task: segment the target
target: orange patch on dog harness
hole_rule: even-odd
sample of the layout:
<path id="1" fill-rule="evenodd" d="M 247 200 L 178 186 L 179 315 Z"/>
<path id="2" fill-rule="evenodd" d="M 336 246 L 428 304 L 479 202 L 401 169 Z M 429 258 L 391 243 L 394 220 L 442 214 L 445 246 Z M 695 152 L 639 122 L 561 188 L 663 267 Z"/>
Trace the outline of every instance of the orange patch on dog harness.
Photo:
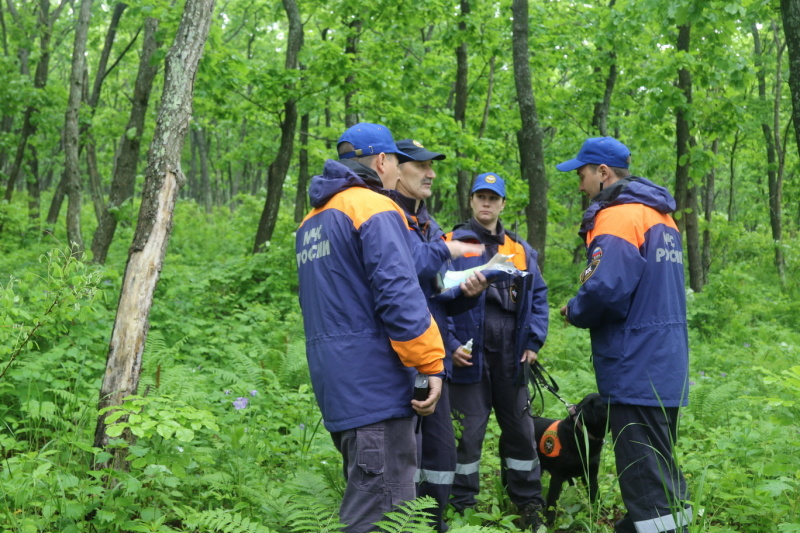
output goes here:
<path id="1" fill-rule="evenodd" d="M 539 446 L 540 453 L 548 457 L 559 457 L 562 446 L 561 448 L 560 440 L 558 436 L 557 430 L 561 420 L 557 420 L 552 423 L 544 433 Z"/>

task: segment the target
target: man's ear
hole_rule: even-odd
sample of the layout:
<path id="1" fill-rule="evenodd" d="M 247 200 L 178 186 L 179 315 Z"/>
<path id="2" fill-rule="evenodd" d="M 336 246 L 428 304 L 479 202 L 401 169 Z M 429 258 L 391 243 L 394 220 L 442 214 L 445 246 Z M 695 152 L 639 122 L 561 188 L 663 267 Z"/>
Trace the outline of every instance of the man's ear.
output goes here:
<path id="1" fill-rule="evenodd" d="M 375 170 L 382 174 L 385 170 L 385 166 L 387 157 L 386 153 L 382 152 L 374 158 L 375 164 Z"/>

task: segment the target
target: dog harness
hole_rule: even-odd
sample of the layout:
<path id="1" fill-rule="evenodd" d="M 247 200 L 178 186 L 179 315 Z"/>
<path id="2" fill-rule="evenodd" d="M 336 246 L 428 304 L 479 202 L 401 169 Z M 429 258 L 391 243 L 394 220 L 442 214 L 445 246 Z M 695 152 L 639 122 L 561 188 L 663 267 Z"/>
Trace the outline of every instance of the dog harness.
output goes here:
<path id="1" fill-rule="evenodd" d="M 558 435 L 558 426 L 561 422 L 561 420 L 555 420 L 544 433 L 539 446 L 540 453 L 548 457 L 554 458 L 559 456 L 562 447 Z"/>

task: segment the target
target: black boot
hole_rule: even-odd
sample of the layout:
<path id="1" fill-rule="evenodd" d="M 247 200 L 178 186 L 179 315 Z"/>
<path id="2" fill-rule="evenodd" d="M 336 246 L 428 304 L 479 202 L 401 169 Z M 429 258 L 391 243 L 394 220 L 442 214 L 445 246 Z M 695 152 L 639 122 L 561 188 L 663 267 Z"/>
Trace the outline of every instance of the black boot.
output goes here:
<path id="1" fill-rule="evenodd" d="M 534 503 L 529 503 L 520 509 L 520 529 L 524 530 L 528 530 L 534 533 L 546 533 L 547 530 L 544 524 L 541 505 Z"/>

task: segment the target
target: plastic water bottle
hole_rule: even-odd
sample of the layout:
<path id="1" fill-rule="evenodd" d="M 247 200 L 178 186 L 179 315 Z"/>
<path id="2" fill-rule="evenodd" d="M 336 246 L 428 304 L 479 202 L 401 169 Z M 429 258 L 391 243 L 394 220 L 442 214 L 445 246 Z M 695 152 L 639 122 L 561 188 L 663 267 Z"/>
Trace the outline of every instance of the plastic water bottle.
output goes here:
<path id="1" fill-rule="evenodd" d="M 462 351 L 466 353 L 466 354 L 470 354 L 472 353 L 473 343 L 473 339 L 470 339 L 466 344 L 462 346 Z"/>

